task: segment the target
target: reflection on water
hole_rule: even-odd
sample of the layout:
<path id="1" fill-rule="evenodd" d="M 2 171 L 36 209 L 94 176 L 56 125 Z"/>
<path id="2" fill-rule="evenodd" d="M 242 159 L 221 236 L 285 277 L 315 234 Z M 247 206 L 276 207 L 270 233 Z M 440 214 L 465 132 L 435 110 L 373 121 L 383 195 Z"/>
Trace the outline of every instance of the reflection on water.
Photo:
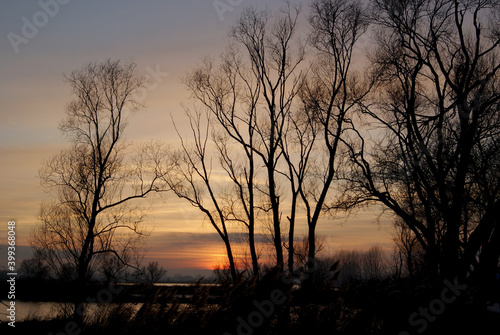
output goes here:
<path id="1" fill-rule="evenodd" d="M 60 311 L 62 311 L 62 304 L 54 302 L 32 302 L 16 301 L 15 305 L 16 311 L 16 321 L 20 322 L 29 319 L 49 319 L 57 316 Z M 6 319 L 7 311 L 6 305 L 10 303 L 10 301 L 1 301 L 0 306 L 0 314 L 3 320 L 2 321 Z"/>
<path id="2" fill-rule="evenodd" d="M 26 320 L 35 319 L 42 320 L 51 319 L 64 314 L 71 315 L 74 306 L 70 303 L 48 302 L 40 302 L 16 301 L 15 308 L 16 306 L 16 322 L 21 322 Z M 0 313 L 1 321 L 7 321 L 7 309 L 6 305 L 10 303 L 10 301 L 2 301 L 0 303 Z M 96 310 L 100 306 L 96 303 L 88 303 L 84 305 L 91 316 L 92 314 L 92 310 Z M 135 310 L 139 310 L 143 303 L 129 303 L 126 305 L 133 306 Z M 105 305 L 110 308 L 118 305 L 111 303 Z"/>
<path id="3" fill-rule="evenodd" d="M 74 306 L 71 303 L 49 302 L 16 301 L 16 322 L 21 322 L 27 320 L 34 319 L 43 320 L 52 319 L 59 316 L 65 315 L 67 316 L 72 314 Z M 10 301 L 6 300 L 0 300 L 0 321 L 6 321 L 8 313 L 7 310 Z M 92 315 L 92 311 L 96 311 L 99 306 L 102 308 L 103 306 L 96 303 L 87 303 L 85 304 L 88 315 Z M 187 286 L 193 286 L 193 283 L 156 283 L 155 286 Z M 138 311 L 143 304 L 141 303 L 127 303 L 127 305 Z M 176 295 L 180 298 L 185 298 L 189 299 L 193 295 L 184 293 Z M 119 304 L 111 303 L 105 305 L 106 310 L 115 307 Z M 197 285 L 206 286 L 217 286 L 217 284 L 202 283 Z M 136 285 L 132 283 L 120 283 L 120 285 Z"/>

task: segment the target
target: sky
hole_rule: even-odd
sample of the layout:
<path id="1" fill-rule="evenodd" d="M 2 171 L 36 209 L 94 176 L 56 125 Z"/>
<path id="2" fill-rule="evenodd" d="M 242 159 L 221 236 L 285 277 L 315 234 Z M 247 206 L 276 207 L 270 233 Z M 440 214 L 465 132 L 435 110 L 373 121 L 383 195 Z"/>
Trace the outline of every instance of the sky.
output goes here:
<path id="1" fill-rule="evenodd" d="M 139 71 L 150 78 L 151 85 L 145 93 L 145 109 L 131 117 L 126 136 L 132 141 L 164 140 L 175 141 L 177 137 L 171 119 L 180 120 L 184 114 L 181 105 L 189 101 L 189 94 L 180 79 L 200 63 L 204 56 L 217 57 L 228 43 L 228 31 L 246 6 L 275 9 L 282 5 L 282 1 L 216 0 L 197 0 L 175 1 L 145 0 L 141 1 L 123 0 L 53 0 L 25 1 L 0 1 L 0 246 L 7 243 L 7 221 L 16 220 L 17 246 L 27 246 L 31 232 L 38 223 L 36 218 L 41 202 L 50 199 L 50 195 L 39 185 L 38 172 L 44 159 L 48 159 L 68 145 L 58 128 L 67 104 L 71 100 L 70 89 L 63 79 L 64 75 L 90 62 L 102 61 L 108 58 L 130 60 L 136 63 Z M 215 232 L 197 211 L 172 195 L 166 195 L 164 199 L 155 201 L 148 219 L 154 229 L 147 243 L 149 249 L 145 261 L 156 260 L 171 273 L 196 274 L 208 270 L 225 259 L 223 245 Z M 388 250 L 392 248 L 389 231 L 390 219 L 383 217 L 377 220 L 381 210 L 374 208 L 349 217 L 323 218 L 318 227 L 318 233 L 325 238 L 325 254 L 344 249 L 365 249 L 378 244 Z M 305 228 L 299 222 L 298 235 L 305 233 Z M 6 257 L 2 249 L 0 266 L 4 265 Z"/>

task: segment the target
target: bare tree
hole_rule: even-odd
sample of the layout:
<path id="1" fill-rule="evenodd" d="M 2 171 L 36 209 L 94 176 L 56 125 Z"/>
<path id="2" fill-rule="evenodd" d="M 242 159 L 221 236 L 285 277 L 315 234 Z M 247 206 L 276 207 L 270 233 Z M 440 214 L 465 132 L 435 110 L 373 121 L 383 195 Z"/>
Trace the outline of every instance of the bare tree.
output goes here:
<path id="1" fill-rule="evenodd" d="M 312 2 L 309 20 L 312 28 L 311 42 L 316 52 L 316 60 L 311 69 L 310 74 L 301 91 L 301 98 L 303 105 L 303 112 L 306 117 L 309 130 L 309 137 L 301 150 L 306 152 L 296 169 L 300 195 L 305 206 L 308 227 L 309 251 L 308 258 L 310 269 L 314 268 L 314 262 L 316 250 L 315 241 L 315 233 L 319 218 L 327 208 L 327 198 L 336 175 L 340 152 L 346 128 L 350 128 L 351 121 L 357 105 L 370 91 L 371 85 L 363 84 L 356 72 L 352 69 L 353 53 L 360 37 L 367 29 L 368 23 L 360 1 L 349 1 L 317 0 Z M 299 172 L 305 169 L 312 149 L 315 159 L 311 170 Z"/>
<path id="2" fill-rule="evenodd" d="M 357 251 L 353 251 L 341 250 L 333 257 L 338 260 L 340 265 L 340 274 L 338 279 L 341 285 L 353 280 L 362 280 L 362 254 Z"/>
<path id="3" fill-rule="evenodd" d="M 282 153 L 281 144 L 288 117 L 302 80 L 302 74 L 297 70 L 304 58 L 304 47 L 294 41 L 300 9 L 287 3 L 286 9 L 270 23 L 271 16 L 269 12 L 259 12 L 254 9 L 246 9 L 234 27 L 231 34 L 232 38 L 244 48 L 250 63 L 251 77 L 255 79 L 259 89 L 259 107 L 251 121 L 257 144 L 252 147 L 254 154 L 259 157 L 265 166 L 267 187 L 264 193 L 268 201 L 267 208 L 262 208 L 271 213 L 272 229 L 272 234 L 277 266 L 280 270 L 284 270 L 284 262 L 281 223 L 282 212 L 278 187 L 279 182 L 277 167 Z"/>
<path id="4" fill-rule="evenodd" d="M 147 284 L 152 286 L 153 285 L 158 282 L 166 275 L 167 271 L 161 266 L 160 267 L 159 263 L 156 261 L 152 262 L 149 262 L 147 266 L 145 266 L 141 267 L 139 271 L 137 273 L 138 277 L 144 280 Z"/>
<path id="5" fill-rule="evenodd" d="M 412 230 L 407 226 L 405 222 L 400 219 L 396 219 L 394 223 L 394 235 L 393 239 L 395 243 L 396 248 L 394 256 L 396 264 L 396 276 L 399 277 L 403 275 L 408 276 L 411 278 L 422 272 L 425 264 L 423 261 L 423 250 Z"/>
<path id="6" fill-rule="evenodd" d="M 236 282 L 237 276 L 236 264 L 233 254 L 228 226 L 228 212 L 224 205 L 224 201 L 228 199 L 224 194 L 224 187 L 213 180 L 212 176 L 210 143 L 209 139 L 210 133 L 210 114 L 205 113 L 198 111 L 192 112 L 186 109 L 186 114 L 189 120 L 193 141 L 189 143 L 184 140 L 178 131 L 179 136 L 181 140 L 181 148 L 173 159 L 174 167 L 171 174 L 166 177 L 167 184 L 178 197 L 186 200 L 193 206 L 197 208 L 205 215 L 224 243 L 229 264 L 232 279 Z"/>
<path id="7" fill-rule="evenodd" d="M 356 167 L 349 179 L 350 196 L 346 200 L 346 206 L 373 201 L 382 202 L 409 227 L 426 253 L 426 262 L 432 276 L 465 277 L 468 272 L 492 274 L 495 270 L 500 252 L 499 241 L 500 188 L 498 168 L 500 118 L 497 111 L 500 98 L 498 53 L 500 42 L 498 15 L 498 4 L 492 1 L 419 1 L 397 2 L 389 0 L 372 1 L 373 20 L 376 30 L 377 49 L 371 57 L 379 84 L 370 104 L 365 104 L 363 111 L 373 126 L 371 134 L 375 141 L 369 140 L 369 131 L 357 129 L 351 152 L 351 158 Z M 383 129 L 382 136 L 374 134 L 373 128 Z"/>
<path id="8" fill-rule="evenodd" d="M 278 16 L 271 21 L 271 14 L 267 11 L 259 12 L 254 9 L 246 9 L 230 33 L 234 42 L 222 56 L 220 66 L 215 66 L 213 61 L 207 60 L 198 68 L 188 75 L 185 81 L 195 100 L 201 103 L 206 110 L 212 123 L 213 142 L 215 146 L 219 163 L 232 185 L 232 196 L 221 193 L 211 201 L 220 208 L 219 221 L 243 223 L 248 231 L 248 239 L 254 275 L 258 275 L 259 268 L 255 240 L 255 230 L 258 214 L 270 215 L 272 240 L 275 252 L 277 266 L 282 270 L 284 265 L 281 222 L 281 211 L 279 183 L 280 176 L 277 167 L 282 156 L 281 143 L 289 114 L 301 80 L 301 75 L 297 69 L 304 56 L 303 46 L 293 44 L 299 10 L 289 5 Z M 200 136 L 194 131 L 195 138 Z M 237 45 L 243 46 L 241 51 Z"/>
<path id="9" fill-rule="evenodd" d="M 66 118 L 59 127 L 70 140 L 71 146 L 43 163 L 40 173 L 42 185 L 54 193 L 54 201 L 42 204 L 39 216 L 41 222 L 31 239 L 31 244 L 42 254 L 52 269 L 81 286 L 80 295 L 75 305 L 74 317 L 81 322 L 84 318 L 78 307 L 85 297 L 85 287 L 94 272 L 100 269 L 102 259 L 111 255 L 124 264 L 130 264 L 135 255 L 137 243 L 147 232 L 142 225 L 145 214 L 134 200 L 144 198 L 151 193 L 160 191 L 159 181 L 164 174 L 161 162 L 162 154 L 159 146 L 149 146 L 141 148 L 138 154 L 129 159 L 127 155 L 128 143 L 123 139 L 127 115 L 142 106 L 132 96 L 142 86 L 145 80 L 136 72 L 134 63 L 108 60 L 101 63 L 91 63 L 65 77 L 72 89 L 74 100 L 68 105 Z"/>
<path id="10" fill-rule="evenodd" d="M 289 114 L 287 118 L 287 127 L 281 140 L 282 154 L 288 168 L 287 173 L 282 173 L 289 181 L 291 197 L 290 213 L 287 217 L 289 222 L 288 237 L 288 242 L 285 246 L 288 252 L 288 267 L 289 273 L 294 273 L 294 262 L 297 252 L 294 244 L 295 240 L 295 225 L 299 208 L 300 195 L 307 177 L 311 171 L 310 165 L 315 163 L 315 142 L 318 136 L 319 128 L 316 123 L 307 110 L 298 109 L 294 112 Z"/>
<path id="11" fill-rule="evenodd" d="M 354 250 L 350 251 L 346 250 L 341 250 L 332 257 L 339 262 L 339 281 L 341 285 L 353 280 L 368 280 L 374 278 L 383 278 L 387 272 L 386 259 L 381 248 L 378 246 L 372 246 L 371 248 L 365 251 L 360 251 Z"/>
<path id="12" fill-rule="evenodd" d="M 20 266 L 19 271 L 23 279 L 31 280 L 41 282 L 50 278 L 49 269 L 45 265 L 43 261 L 36 254 L 31 258 L 23 260 Z"/>
<path id="13" fill-rule="evenodd" d="M 259 93 L 259 84 L 252 82 L 239 58 L 237 50 L 231 47 L 221 56 L 221 63 L 217 68 L 212 60 L 206 59 L 201 66 L 192 71 L 185 79 L 186 84 L 195 99 L 201 103 L 214 120 L 212 124 L 213 140 L 220 165 L 233 185 L 232 190 L 234 194 L 226 202 L 226 220 L 242 223 L 248 229 L 248 240 L 253 274 L 258 277 L 259 273 L 258 257 L 255 240 L 255 230 L 257 215 L 257 187 L 255 179 L 257 171 L 254 150 L 256 144 L 254 123 L 256 118 L 256 109 Z"/>
<path id="14" fill-rule="evenodd" d="M 301 270 L 306 270 L 308 266 L 309 244 L 309 240 L 308 236 L 304 236 L 299 242 L 295 244 L 294 251 L 295 263 L 301 267 Z M 315 245 L 316 249 L 315 254 L 320 253 L 324 248 L 324 239 L 319 236 L 316 236 L 316 240 Z"/>
<path id="15" fill-rule="evenodd" d="M 382 278 L 387 272 L 386 266 L 387 262 L 382 249 L 380 246 L 373 246 L 361 255 L 361 259 L 363 276 L 366 281 L 373 278 Z"/>

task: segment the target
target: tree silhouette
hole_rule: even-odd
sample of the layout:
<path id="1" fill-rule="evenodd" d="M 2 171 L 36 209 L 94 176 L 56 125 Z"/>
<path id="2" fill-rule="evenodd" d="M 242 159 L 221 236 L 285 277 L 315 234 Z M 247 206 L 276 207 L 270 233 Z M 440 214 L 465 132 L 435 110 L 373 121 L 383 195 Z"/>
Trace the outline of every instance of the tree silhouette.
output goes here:
<path id="1" fill-rule="evenodd" d="M 314 268 L 316 232 L 318 221 L 327 208 L 328 194 L 330 193 L 337 174 L 338 164 L 341 163 L 342 148 L 346 130 L 350 128 L 357 104 L 370 92 L 371 82 L 364 83 L 360 76 L 352 67 L 354 51 L 359 39 L 366 31 L 368 27 L 368 22 L 362 4 L 357 1 L 344 1 L 318 0 L 312 2 L 309 21 L 312 29 L 311 38 L 311 43 L 316 53 L 316 59 L 301 90 L 301 98 L 303 105 L 303 113 L 312 124 L 310 128 L 313 132 L 316 139 L 310 145 L 316 157 L 312 168 L 305 172 L 299 190 L 305 208 L 308 228 L 309 249 L 308 260 L 310 268 Z"/>
<path id="2" fill-rule="evenodd" d="M 344 203 L 346 207 L 366 202 L 376 201 L 384 204 L 411 229 L 419 243 L 425 251 L 426 263 L 432 277 L 465 277 L 468 272 L 490 276 L 495 272 L 500 252 L 500 227 L 498 223 L 500 203 L 498 164 L 500 152 L 499 141 L 500 118 L 498 112 L 500 93 L 498 89 L 500 64 L 498 58 L 500 38 L 497 6 L 493 2 L 447 1 L 412 1 L 400 2 L 381 0 L 372 2 L 373 23 L 376 30 L 377 50 L 370 56 L 379 85 L 372 98 L 361 107 L 366 121 L 373 125 L 372 129 L 358 127 L 352 134 L 350 157 L 355 169 L 347 178 L 350 192 Z"/>
<path id="3" fill-rule="evenodd" d="M 168 174 L 165 179 L 171 190 L 180 198 L 186 200 L 190 204 L 201 211 L 205 215 L 224 243 L 229 263 L 229 267 L 233 281 L 237 280 L 237 272 L 228 227 L 228 214 L 223 202 L 228 199 L 224 197 L 219 197 L 221 190 L 217 183 L 212 176 L 211 157 L 209 147 L 210 123 L 207 115 L 197 111 L 192 113 L 186 109 L 186 114 L 189 120 L 193 142 L 191 145 L 184 140 L 179 133 L 181 140 L 181 148 L 174 156 L 172 160 L 173 166 L 172 173 Z M 204 115 L 207 119 L 203 119 Z"/>
<path id="4" fill-rule="evenodd" d="M 273 246 L 275 251 L 276 263 L 280 270 L 284 268 L 280 195 L 279 180 L 282 175 L 277 168 L 282 157 L 282 140 L 293 102 L 297 94 L 302 77 L 297 68 L 303 59 L 304 53 L 303 46 L 293 44 L 299 10 L 288 5 L 282 13 L 271 21 L 271 14 L 267 11 L 260 12 L 254 9 L 246 9 L 231 31 L 230 36 L 234 42 L 220 58 L 220 65 L 209 59 L 185 77 L 185 82 L 195 101 L 199 102 L 206 113 L 206 120 L 210 120 L 213 143 L 221 169 L 224 170 L 232 186 L 228 190 L 231 195 L 220 193 L 212 201 L 219 203 L 220 216 L 226 222 L 237 222 L 245 225 L 248 231 L 248 238 L 253 274 L 257 276 L 259 271 L 258 258 L 255 243 L 255 228 L 258 215 L 269 216 Z M 191 122 L 196 126 L 193 132 L 196 141 L 200 130 L 198 122 Z M 202 113 L 198 111 L 190 114 Z"/>
<path id="5" fill-rule="evenodd" d="M 284 133 L 287 119 L 301 83 L 302 76 L 297 69 L 304 59 L 304 48 L 299 44 L 293 44 L 297 29 L 297 22 L 300 9 L 287 3 L 286 8 L 282 10 L 282 15 L 275 18 L 274 22 L 270 23 L 270 12 L 260 12 L 250 8 L 245 10 L 233 28 L 231 34 L 232 38 L 243 47 L 249 60 L 251 70 L 248 74 L 254 79 L 259 89 L 259 106 L 252 124 L 258 143 L 251 148 L 263 163 L 266 171 L 266 189 L 264 193 L 268 203 L 264 209 L 270 212 L 272 225 L 272 237 L 275 250 L 277 268 L 284 270 L 284 261 L 282 240 L 281 219 L 282 212 L 280 200 L 277 165 L 282 155 L 280 146 Z"/>
<path id="6" fill-rule="evenodd" d="M 152 261 L 154 262 L 149 262 L 147 266 L 142 266 L 136 273 L 138 277 L 144 281 L 149 285 L 153 285 L 161 280 L 167 272 L 157 261 Z"/>
<path id="7" fill-rule="evenodd" d="M 121 264 L 130 265 L 137 252 L 140 240 L 147 232 L 142 225 L 145 213 L 134 200 L 161 190 L 159 182 L 163 176 L 161 147 L 151 145 L 142 147 L 136 156 L 126 156 L 129 145 L 124 138 L 127 115 L 141 107 L 140 103 L 134 99 L 134 94 L 145 82 L 135 69 L 135 64 L 109 60 L 99 63 L 91 63 L 65 77 L 71 87 L 74 98 L 68 106 L 66 119 L 61 123 L 60 128 L 70 141 L 70 147 L 44 162 L 40 172 L 41 184 L 54 193 L 54 200 L 42 204 L 39 215 L 41 222 L 32 236 L 31 243 L 54 271 L 79 285 L 81 294 L 75 304 L 74 317 L 81 323 L 84 314 L 78 311 L 78 305 L 84 301 L 85 288 L 93 273 L 100 268 L 104 260 L 114 256 Z"/>

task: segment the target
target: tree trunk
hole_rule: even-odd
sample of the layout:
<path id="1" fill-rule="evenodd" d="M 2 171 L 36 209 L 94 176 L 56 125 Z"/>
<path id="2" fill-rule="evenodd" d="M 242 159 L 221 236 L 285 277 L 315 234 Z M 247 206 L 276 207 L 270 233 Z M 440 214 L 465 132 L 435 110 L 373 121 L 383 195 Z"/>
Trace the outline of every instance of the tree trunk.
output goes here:
<path id="1" fill-rule="evenodd" d="M 274 171 L 272 165 L 271 167 L 271 162 L 268 162 L 268 172 L 269 184 L 270 198 L 273 216 L 274 239 L 273 239 L 276 252 L 276 263 L 278 269 L 282 272 L 284 268 L 284 261 L 282 245 L 281 236 L 280 222 L 279 203 L 279 198 L 276 194 L 274 175 Z M 274 156 L 270 157 L 274 160 Z"/>
<path id="2" fill-rule="evenodd" d="M 248 230 L 249 228 L 249 245 L 251 257 L 253 273 L 254 276 L 259 277 L 259 270 L 258 259 L 256 250 L 255 245 L 255 217 L 254 194 L 254 160 L 253 151 L 247 151 L 247 156 L 249 160 L 249 164 L 250 168 L 248 180 L 247 184 L 249 195 L 248 217 L 249 221 Z M 250 138 L 252 138 L 251 131 L 249 131 L 250 135 Z M 244 201 L 243 196 L 242 197 L 241 201 Z M 252 143 L 252 140 L 249 141 Z"/>
<path id="3" fill-rule="evenodd" d="M 427 266 L 427 275 L 431 278 L 436 280 L 439 276 L 439 268 L 441 256 L 439 252 L 439 248 L 436 244 L 434 233 L 434 229 L 426 234 L 427 247 L 421 246 L 425 248 L 425 252 L 424 259 Z"/>
<path id="4" fill-rule="evenodd" d="M 76 292 L 74 304 L 73 317 L 74 322 L 78 324 L 78 326 L 82 327 L 84 322 L 85 310 L 85 306 L 84 306 L 87 290 L 87 268 L 84 264 L 80 264 L 78 270 L 78 277 L 76 281 L 75 280 L 76 286 L 75 288 Z"/>
<path id="5" fill-rule="evenodd" d="M 460 236 L 460 230 L 459 226 L 460 218 L 460 212 L 449 215 L 450 219 L 447 223 L 447 229 L 444 238 L 440 264 L 440 276 L 442 280 L 446 278 L 450 280 L 456 278 L 458 275 L 458 256 Z"/>
<path id="6" fill-rule="evenodd" d="M 290 275 L 292 275 L 294 270 L 294 228 L 295 224 L 296 208 L 296 197 L 295 195 L 292 201 L 292 209 L 291 214 L 289 220 L 289 234 L 288 241 L 289 245 L 288 250 L 288 267 Z"/>
<path id="7" fill-rule="evenodd" d="M 307 271 L 310 273 L 314 271 L 315 265 L 315 256 L 316 248 L 315 241 L 316 243 L 315 234 L 315 227 L 314 223 L 309 225 L 308 234 L 308 252 L 307 267 Z"/>
<path id="8" fill-rule="evenodd" d="M 259 271 L 258 260 L 255 245 L 254 227 L 254 223 L 249 224 L 249 245 L 251 257 L 252 265 L 253 275 L 257 277 L 259 276 Z"/>
<path id="9" fill-rule="evenodd" d="M 228 238 L 225 238 L 224 241 L 226 248 L 228 258 L 229 262 L 231 277 L 233 282 L 236 282 L 237 280 L 237 274 L 234 260 L 231 247 L 230 242 Z"/>

